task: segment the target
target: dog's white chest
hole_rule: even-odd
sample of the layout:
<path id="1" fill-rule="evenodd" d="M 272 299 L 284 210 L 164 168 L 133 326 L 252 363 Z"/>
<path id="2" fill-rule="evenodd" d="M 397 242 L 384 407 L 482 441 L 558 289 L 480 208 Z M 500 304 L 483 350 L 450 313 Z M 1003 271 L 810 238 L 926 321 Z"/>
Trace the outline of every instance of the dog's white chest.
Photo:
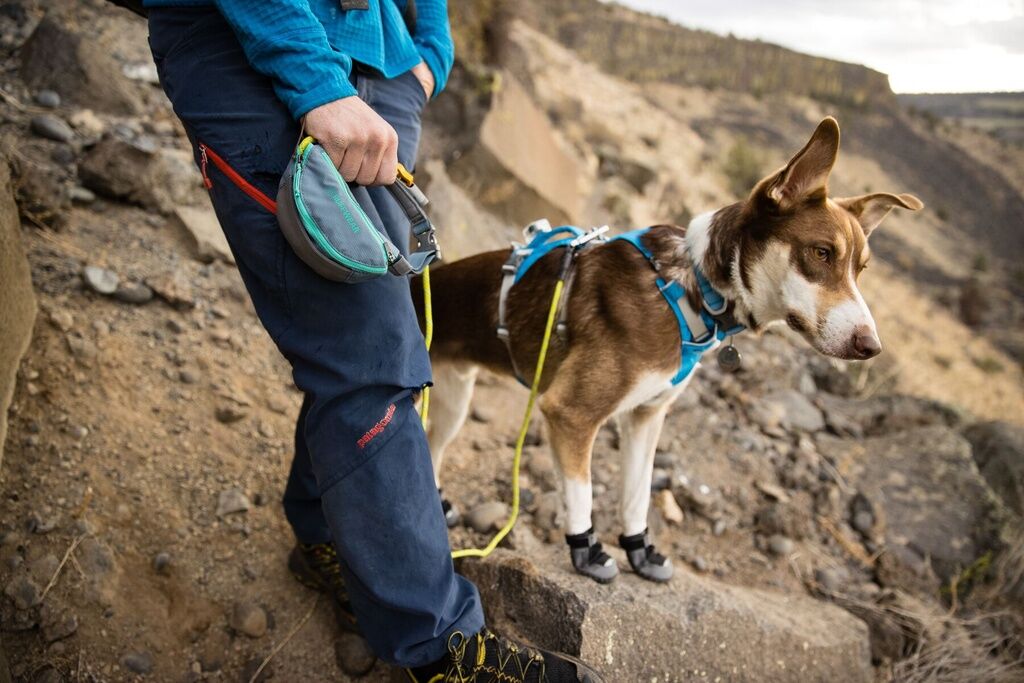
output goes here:
<path id="1" fill-rule="evenodd" d="M 623 398 L 620 402 L 616 412 L 620 413 L 627 412 L 644 405 L 655 405 L 673 399 L 685 389 L 697 368 L 695 368 L 693 373 L 677 385 L 670 384 L 675 372 L 659 373 L 650 373 L 642 377 Z"/>

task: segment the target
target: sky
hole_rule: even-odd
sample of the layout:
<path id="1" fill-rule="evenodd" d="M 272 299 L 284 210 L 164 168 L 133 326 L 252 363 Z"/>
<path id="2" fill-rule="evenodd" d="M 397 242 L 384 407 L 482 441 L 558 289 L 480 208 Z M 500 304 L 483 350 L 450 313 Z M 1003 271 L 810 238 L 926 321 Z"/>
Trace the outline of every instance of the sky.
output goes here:
<path id="1" fill-rule="evenodd" d="M 889 75 L 892 88 L 898 93 L 929 92 L 1024 91 L 1024 0 L 618 0 L 621 4 L 665 16 L 682 25 L 745 38 L 757 38 L 802 52 L 866 65 Z"/>

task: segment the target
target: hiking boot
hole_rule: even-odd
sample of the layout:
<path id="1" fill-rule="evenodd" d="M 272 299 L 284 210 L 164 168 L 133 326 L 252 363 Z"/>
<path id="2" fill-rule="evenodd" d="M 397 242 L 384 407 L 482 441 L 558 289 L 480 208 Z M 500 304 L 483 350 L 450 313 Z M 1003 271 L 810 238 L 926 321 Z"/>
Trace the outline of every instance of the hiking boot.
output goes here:
<path id="1" fill-rule="evenodd" d="M 349 599 L 335 548 L 332 543 L 308 544 L 297 543 L 291 552 L 288 561 L 289 570 L 298 581 L 307 587 L 329 595 L 334 606 L 336 619 L 340 628 L 346 631 L 359 634 L 359 630 Z"/>
<path id="2" fill-rule="evenodd" d="M 392 679 L 409 683 L 603 683 L 604 679 L 595 671 L 575 658 L 526 646 L 496 635 L 485 628 L 477 635 L 468 637 L 457 631 L 450 635 L 448 641 L 449 654 L 439 662 L 416 670 L 402 669 L 403 675 Z"/>

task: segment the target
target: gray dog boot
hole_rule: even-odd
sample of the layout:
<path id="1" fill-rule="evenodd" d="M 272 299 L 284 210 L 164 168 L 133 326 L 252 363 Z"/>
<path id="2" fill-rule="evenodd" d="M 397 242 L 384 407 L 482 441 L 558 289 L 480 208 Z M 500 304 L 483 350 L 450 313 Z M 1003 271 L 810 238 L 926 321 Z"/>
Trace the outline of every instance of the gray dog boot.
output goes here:
<path id="1" fill-rule="evenodd" d="M 581 534 L 571 535 L 566 534 L 566 541 L 569 546 L 573 566 L 577 572 L 589 577 L 602 584 L 610 583 L 618 574 L 618 568 L 614 559 L 604 552 L 591 528 Z"/>
<path id="2" fill-rule="evenodd" d="M 667 582 L 673 576 L 674 570 L 670 559 L 656 552 L 654 547 L 649 540 L 646 528 L 644 532 L 631 536 L 619 536 L 619 544 L 626 552 L 629 563 L 635 573 L 648 580 L 656 582 Z"/>

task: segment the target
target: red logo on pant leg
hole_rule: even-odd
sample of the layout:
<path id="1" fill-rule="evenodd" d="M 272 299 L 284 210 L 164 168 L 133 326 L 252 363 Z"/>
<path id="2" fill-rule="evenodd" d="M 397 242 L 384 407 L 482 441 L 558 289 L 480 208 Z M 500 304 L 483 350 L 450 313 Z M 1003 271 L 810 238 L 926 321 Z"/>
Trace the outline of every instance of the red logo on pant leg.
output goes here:
<path id="1" fill-rule="evenodd" d="M 393 418 L 396 408 L 395 404 L 390 404 L 384 416 L 369 430 L 358 440 L 357 445 L 362 450 L 369 442 L 383 431 Z"/>

